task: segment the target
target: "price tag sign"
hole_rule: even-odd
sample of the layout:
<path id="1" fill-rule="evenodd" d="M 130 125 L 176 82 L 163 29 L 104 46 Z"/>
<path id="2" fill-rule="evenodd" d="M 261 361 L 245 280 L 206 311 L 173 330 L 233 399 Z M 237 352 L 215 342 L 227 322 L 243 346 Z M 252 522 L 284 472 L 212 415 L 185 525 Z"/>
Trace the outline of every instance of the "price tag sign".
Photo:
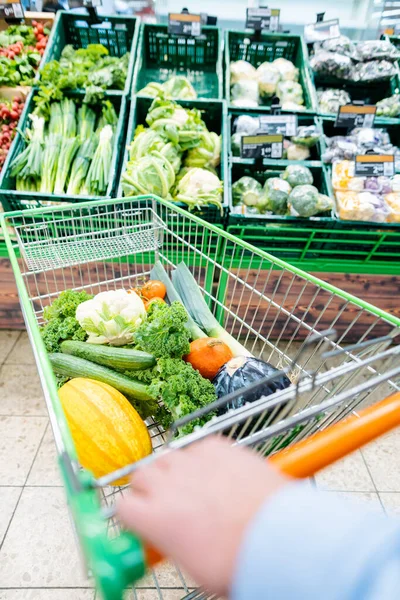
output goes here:
<path id="1" fill-rule="evenodd" d="M 394 175 L 394 155 L 379 155 L 367 154 L 365 155 L 357 155 L 355 158 L 355 176 L 366 177 L 376 177 L 383 176 L 390 177 Z"/>
<path id="2" fill-rule="evenodd" d="M 195 37 L 201 35 L 201 15 L 192 14 L 186 13 L 169 13 L 168 20 L 168 31 L 170 34 L 194 36 Z"/>
<path id="3" fill-rule="evenodd" d="M 21 19 L 24 17 L 24 13 L 23 8 L 19 0 L 11 0 L 3 1 L 5 0 L 0 0 L 0 18 L 11 19 Z"/>
<path id="4" fill-rule="evenodd" d="M 313 43 L 318 41 L 322 41 L 340 36 L 339 19 L 331 19 L 333 20 L 321 21 L 306 25 L 304 29 L 304 37 L 307 43 Z"/>
<path id="5" fill-rule="evenodd" d="M 260 8 L 246 8 L 246 29 L 252 29 L 256 31 L 267 30 L 274 31 L 278 31 L 279 25 L 280 9 L 272 9 L 264 7 Z"/>
<path id="6" fill-rule="evenodd" d="M 269 158 L 278 159 L 282 158 L 283 150 L 283 135 L 270 135 L 261 133 L 256 135 L 246 136 L 242 136 L 241 141 L 241 158 Z"/>
<path id="7" fill-rule="evenodd" d="M 287 137 L 291 137 L 297 135 L 298 119 L 296 115 L 284 115 L 280 114 L 278 115 L 266 115 L 258 117 L 260 125 L 259 128 L 260 133 L 279 134 Z"/>
<path id="8" fill-rule="evenodd" d="M 355 105 L 347 104 L 349 105 L 340 106 L 337 116 L 335 124 L 336 127 L 344 127 L 348 128 L 359 127 L 373 127 L 377 107 L 374 105 Z"/>

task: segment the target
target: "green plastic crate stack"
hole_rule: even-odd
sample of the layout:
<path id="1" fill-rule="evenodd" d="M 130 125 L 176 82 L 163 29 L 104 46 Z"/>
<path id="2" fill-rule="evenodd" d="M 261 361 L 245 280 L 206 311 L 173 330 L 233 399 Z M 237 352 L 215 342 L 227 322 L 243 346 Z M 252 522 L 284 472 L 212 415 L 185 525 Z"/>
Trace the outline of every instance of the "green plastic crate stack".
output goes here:
<path id="1" fill-rule="evenodd" d="M 199 100 L 188 101 L 190 100 L 176 100 L 183 108 L 196 108 L 202 111 L 202 117 L 208 129 L 220 135 L 222 139 L 221 152 L 221 161 L 216 170 L 219 177 L 224 182 L 223 201 L 223 209 L 222 213 L 216 206 L 205 206 L 201 209 L 194 209 L 194 214 L 203 218 L 209 222 L 219 225 L 226 225 L 228 214 L 228 162 L 227 141 L 228 137 L 227 132 L 227 110 L 225 101 L 216 99 L 210 100 Z M 117 188 L 116 197 L 123 197 L 122 182 L 122 175 L 125 171 L 126 166 L 128 159 L 128 148 L 134 137 L 135 131 L 138 125 L 142 125 L 146 126 L 146 116 L 154 98 L 137 96 L 133 96 L 131 104 L 126 141 L 126 146 L 121 167 L 118 189 Z M 177 203 L 182 208 L 188 208 L 185 204 Z"/>
<path id="2" fill-rule="evenodd" d="M 313 87 L 307 62 L 308 58 L 307 51 L 303 38 L 297 35 L 265 33 L 247 33 L 243 31 L 234 31 L 230 30 L 225 32 L 225 96 L 228 101 L 229 110 L 232 108 L 230 90 L 230 62 L 241 60 L 249 62 L 256 68 L 265 62 L 272 62 L 276 59 L 283 58 L 292 61 L 299 70 L 299 82 L 302 86 L 304 99 L 305 113 L 313 114 L 317 112 L 315 91 Z M 270 112 L 271 100 L 267 100 L 257 108 L 263 112 Z"/>
<path id="3" fill-rule="evenodd" d="M 93 20 L 91 16 L 78 14 L 67 11 L 58 11 L 41 64 L 37 78 L 40 79 L 40 72 L 47 63 L 53 60 L 59 60 L 62 52 L 66 45 L 72 45 L 74 49 L 86 48 L 90 44 L 102 44 L 108 51 L 110 56 L 121 57 L 128 52 L 130 53 L 128 72 L 124 90 L 119 92 L 113 90 L 113 93 L 128 94 L 131 88 L 134 66 L 136 58 L 137 43 L 139 34 L 139 22 L 137 18 L 132 16 L 99 16 L 97 20 Z"/>
<path id="4" fill-rule="evenodd" d="M 26 101 L 25 108 L 20 120 L 19 130 L 10 149 L 0 175 L 0 198 L 4 211 L 21 210 L 28 208 L 37 208 L 55 203 L 81 202 L 87 200 L 91 200 L 112 197 L 117 183 L 118 173 L 118 163 L 124 127 L 126 108 L 126 98 L 120 94 L 108 94 L 107 98 L 113 105 L 118 116 L 118 121 L 112 144 L 113 148 L 108 187 L 105 195 L 101 197 L 95 196 L 72 195 L 64 194 L 48 194 L 40 192 L 24 192 L 16 190 L 16 180 L 11 174 L 11 165 L 15 157 L 21 153 L 26 146 L 24 135 L 30 124 L 29 116 L 33 111 L 35 107 L 33 99 L 38 90 L 34 88 Z M 76 99 L 83 99 L 85 93 L 77 92 L 64 95 Z M 96 113 L 100 111 L 100 105 L 93 107 Z"/>
<path id="5" fill-rule="evenodd" d="M 216 98 L 221 99 L 223 95 L 222 48 L 221 30 L 217 27 L 203 26 L 201 35 L 197 37 L 169 34 L 167 25 L 157 24 L 142 24 L 139 39 L 137 58 L 133 78 L 132 91 L 134 95 L 151 82 L 163 83 L 173 75 L 182 75 L 188 78 L 196 91 L 199 98 Z"/>

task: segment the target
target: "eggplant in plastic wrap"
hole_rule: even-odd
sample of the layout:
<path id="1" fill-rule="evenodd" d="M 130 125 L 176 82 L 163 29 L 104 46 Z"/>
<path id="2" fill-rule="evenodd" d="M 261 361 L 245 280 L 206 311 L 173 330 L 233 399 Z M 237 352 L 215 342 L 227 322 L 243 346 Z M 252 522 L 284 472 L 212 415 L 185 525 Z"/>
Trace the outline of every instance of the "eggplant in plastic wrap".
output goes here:
<path id="1" fill-rule="evenodd" d="M 232 359 L 225 364 L 218 372 L 213 380 L 213 384 L 218 398 L 221 398 L 233 392 L 243 390 L 243 394 L 239 395 L 236 399 L 226 405 L 219 408 L 217 414 L 220 416 L 232 409 L 237 409 L 242 407 L 247 403 L 251 403 L 258 400 L 263 396 L 267 396 L 275 393 L 276 391 L 285 389 L 291 385 L 289 378 L 283 373 L 268 363 L 256 358 L 240 356 Z M 262 385 L 258 388 L 250 393 L 246 392 L 246 388 L 251 384 L 256 383 L 264 378 L 273 376 L 277 374 L 277 378 Z"/>

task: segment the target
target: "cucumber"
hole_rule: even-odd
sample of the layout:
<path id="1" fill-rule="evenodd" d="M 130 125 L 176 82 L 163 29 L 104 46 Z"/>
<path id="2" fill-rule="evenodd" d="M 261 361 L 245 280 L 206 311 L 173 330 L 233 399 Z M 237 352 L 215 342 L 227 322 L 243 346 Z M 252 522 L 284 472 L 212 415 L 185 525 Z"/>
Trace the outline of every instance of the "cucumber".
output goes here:
<path id="1" fill-rule="evenodd" d="M 132 349 L 120 348 L 87 343 L 73 340 L 61 342 L 61 352 L 65 354 L 76 356 L 101 365 L 123 371 L 126 370 L 140 370 L 150 368 L 156 364 L 155 358 L 150 354 Z"/>
<path id="2" fill-rule="evenodd" d="M 105 367 L 81 358 L 61 353 L 51 353 L 49 357 L 53 369 L 56 374 L 72 378 L 78 377 L 82 377 L 96 380 L 110 385 L 128 397 L 138 400 L 152 400 L 153 398 L 149 394 L 146 386 L 123 375 Z"/>

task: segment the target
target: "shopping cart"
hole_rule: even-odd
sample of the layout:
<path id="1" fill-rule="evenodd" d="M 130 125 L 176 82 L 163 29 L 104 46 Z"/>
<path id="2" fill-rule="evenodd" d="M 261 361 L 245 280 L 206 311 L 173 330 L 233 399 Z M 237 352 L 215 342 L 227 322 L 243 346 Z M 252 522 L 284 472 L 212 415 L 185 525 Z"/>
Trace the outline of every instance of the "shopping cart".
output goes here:
<path id="1" fill-rule="evenodd" d="M 69 506 L 87 565 L 102 596 L 108 600 L 121 599 L 125 588 L 138 581 L 132 595 L 137 599 L 151 598 L 149 588 L 160 598 L 210 598 L 176 568 L 169 565 L 159 567 L 138 582 L 155 555 L 144 548 L 140 540 L 121 530 L 114 515 L 115 496 L 124 491 L 112 485 L 123 474 L 132 472 L 164 452 L 183 447 L 211 434 L 225 435 L 237 444 L 250 446 L 263 455 L 279 457 L 281 468 L 299 476 L 307 476 L 398 422 L 400 360 L 396 337 L 400 332 L 400 320 L 249 245 L 163 200 L 148 196 L 93 202 L 8 213 L 2 217 L 2 226 L 15 276 L 23 313 L 36 361 L 52 425 Z M 290 387 L 212 419 L 205 426 L 184 437 L 174 435 L 185 423 L 234 399 L 229 397 L 184 418 L 167 433 L 152 418 L 147 421 L 155 453 L 142 461 L 97 480 L 87 471 L 80 469 L 75 449 L 59 400 L 55 380 L 40 334 L 44 308 L 65 289 L 84 289 L 93 294 L 110 289 L 134 287 L 136 282 L 149 274 L 156 261 L 160 261 L 169 273 L 182 260 L 188 266 L 203 292 L 207 302 L 219 322 L 254 355 L 285 371 L 292 383 Z M 390 397 L 385 404 L 368 413 L 365 423 L 375 423 L 366 436 L 357 412 L 359 407 Z M 335 455 L 320 450 L 332 427 L 343 443 L 334 443 Z M 308 438 L 316 432 L 323 432 L 323 437 L 316 456 Z M 352 412 L 351 421 L 338 424 Z M 349 426 L 353 434 L 346 436 Z M 309 453 L 315 458 L 311 465 Z"/>

